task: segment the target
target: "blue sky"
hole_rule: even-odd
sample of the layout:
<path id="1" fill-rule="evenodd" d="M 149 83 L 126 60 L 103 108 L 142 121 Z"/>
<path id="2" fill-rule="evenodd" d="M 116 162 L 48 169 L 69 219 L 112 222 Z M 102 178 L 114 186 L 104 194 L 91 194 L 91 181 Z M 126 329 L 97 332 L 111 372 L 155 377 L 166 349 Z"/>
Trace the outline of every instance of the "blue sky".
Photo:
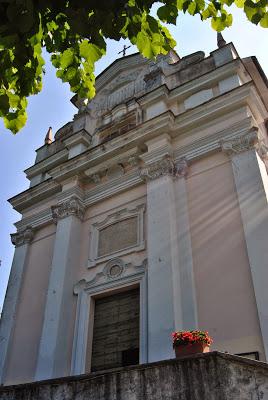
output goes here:
<path id="1" fill-rule="evenodd" d="M 8 204 L 7 199 L 28 188 L 28 182 L 23 171 L 34 163 L 35 157 L 35 150 L 43 144 L 44 138 L 49 126 L 52 126 L 54 133 L 63 125 L 72 119 L 76 110 L 69 100 L 72 96 L 67 84 L 63 84 L 60 80 L 56 78 L 54 68 L 50 65 L 48 56 L 46 58 L 47 62 L 42 93 L 36 96 L 32 96 L 29 100 L 28 113 L 28 120 L 25 128 L 15 136 L 5 128 L 0 120 L 0 234 L 1 241 L 0 250 L 0 310 L 1 310 L 13 256 L 14 248 L 10 241 L 10 233 L 15 232 L 14 222 L 19 221 L 20 215 Z M 234 21 L 233 26 L 223 32 L 224 37 L 227 42 L 233 42 L 241 57 L 256 55 L 264 71 L 268 76 L 268 29 L 263 29 L 248 23 L 240 10 L 234 10 Z M 199 50 L 205 51 L 207 55 L 216 48 L 216 32 L 211 29 L 208 23 L 201 23 L 198 17 L 183 16 L 179 17 L 177 26 L 169 28 L 177 42 L 176 50 L 181 57 Z M 124 42 L 109 41 L 107 45 L 107 55 L 96 65 L 96 73 L 99 73 L 118 57 L 118 52 L 122 49 Z M 136 48 L 132 46 L 128 53 L 137 52 Z"/>

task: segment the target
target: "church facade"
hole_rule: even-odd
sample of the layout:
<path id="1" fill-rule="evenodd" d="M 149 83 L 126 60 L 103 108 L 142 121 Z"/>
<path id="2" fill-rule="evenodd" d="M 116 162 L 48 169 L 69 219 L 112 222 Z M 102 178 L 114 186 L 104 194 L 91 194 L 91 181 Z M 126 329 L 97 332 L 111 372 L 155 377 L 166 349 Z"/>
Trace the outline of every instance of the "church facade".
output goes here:
<path id="1" fill-rule="evenodd" d="M 207 57 L 201 51 L 180 59 L 174 52 L 153 62 L 135 54 L 118 59 L 99 75 L 96 80 L 97 96 L 87 104 L 76 98 L 71 99 L 79 110 L 73 120 L 58 131 L 52 141 L 49 133 L 44 146 L 38 149 L 35 164 L 25 171 L 30 183 L 29 189 L 9 200 L 22 217 L 16 224 L 17 232 L 11 235 L 15 251 L 0 327 L 0 382 L 6 385 L 80 374 L 112 368 L 174 358 L 170 334 L 176 329 L 206 329 L 214 340 L 212 349 L 237 354 L 253 355 L 264 361 L 268 359 L 268 205 L 267 148 L 268 91 L 266 78 L 255 57 L 241 59 L 232 44 L 222 45 Z"/>

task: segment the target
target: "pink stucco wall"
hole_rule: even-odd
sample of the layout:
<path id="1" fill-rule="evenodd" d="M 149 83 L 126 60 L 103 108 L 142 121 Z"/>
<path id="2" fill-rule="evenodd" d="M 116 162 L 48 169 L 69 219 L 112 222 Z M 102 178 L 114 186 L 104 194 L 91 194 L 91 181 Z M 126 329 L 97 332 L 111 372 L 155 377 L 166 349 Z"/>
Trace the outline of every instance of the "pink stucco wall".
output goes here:
<path id="1" fill-rule="evenodd" d="M 6 371 L 6 384 L 13 384 L 23 382 L 31 381 L 34 376 L 39 342 L 41 334 L 44 310 L 51 262 L 53 250 L 55 228 L 54 224 L 40 230 L 36 235 L 34 240 L 30 246 L 26 268 L 24 274 L 19 300 L 13 337 L 11 345 L 12 351 L 9 355 Z"/>
<path id="2" fill-rule="evenodd" d="M 199 327 L 208 331 L 214 339 L 213 349 L 237 353 L 259 351 L 262 359 L 264 358 L 262 341 L 255 299 L 243 230 L 231 165 L 228 157 L 220 153 L 193 164 L 187 182 L 188 195 L 195 282 L 197 297 L 198 317 Z"/>

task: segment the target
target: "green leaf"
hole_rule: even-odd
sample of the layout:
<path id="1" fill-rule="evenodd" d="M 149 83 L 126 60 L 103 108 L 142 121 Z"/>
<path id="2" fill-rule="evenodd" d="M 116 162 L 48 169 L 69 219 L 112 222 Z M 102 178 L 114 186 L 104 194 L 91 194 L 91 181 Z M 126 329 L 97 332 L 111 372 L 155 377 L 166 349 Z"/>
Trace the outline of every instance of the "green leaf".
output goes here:
<path id="1" fill-rule="evenodd" d="M 85 58 L 87 61 L 92 63 L 93 64 L 101 58 L 104 53 L 104 50 L 86 40 L 83 40 L 81 44 L 80 42 L 79 48 L 81 57 Z"/>
<path id="2" fill-rule="evenodd" d="M 221 18 L 219 17 L 213 17 L 211 21 L 211 24 L 212 28 L 218 32 L 222 31 L 225 27 L 225 26 Z"/>
<path id="3" fill-rule="evenodd" d="M 9 108 L 9 98 L 6 94 L 2 94 L 1 96 L 0 94 L 0 111 L 2 115 L 6 114 L 8 112 Z"/>
<path id="4" fill-rule="evenodd" d="M 173 24 L 176 24 L 176 20 L 178 15 L 178 8 L 173 5 L 166 5 L 161 7 L 157 10 L 157 14 L 159 18 L 161 21 Z"/>
<path id="5" fill-rule="evenodd" d="M 196 4 L 195 2 L 191 2 L 191 3 L 188 7 L 188 12 L 190 15 L 194 15 L 196 10 Z"/>
<path id="6" fill-rule="evenodd" d="M 152 58 L 154 55 L 154 53 L 152 49 L 151 42 L 148 36 L 142 31 L 138 33 L 137 38 L 136 44 L 139 50 L 144 56 L 148 58 Z"/>
<path id="7" fill-rule="evenodd" d="M 243 8 L 244 6 L 245 0 L 236 0 L 234 1 L 236 6 L 240 8 Z"/>
<path id="8" fill-rule="evenodd" d="M 259 13 L 257 13 L 253 15 L 251 19 L 251 22 L 257 25 L 260 21 L 262 17 Z"/>
<path id="9" fill-rule="evenodd" d="M 160 21 L 176 24 L 179 11 L 193 15 L 199 14 L 202 20 L 211 19 L 212 28 L 221 31 L 232 24 L 232 15 L 224 9 L 233 5 L 243 10 L 248 20 L 264 28 L 268 28 L 267 0 L 161 0 L 161 5 L 154 0 L 121 0 L 109 2 L 105 0 L 93 1 L 78 0 L 74 1 L 66 0 L 61 1 L 43 0 L 0 0 L 0 117 L 4 117 L 6 124 L 14 133 L 26 123 L 26 97 L 39 92 L 42 87 L 42 76 L 44 72 L 44 61 L 42 55 L 43 47 L 50 54 L 52 63 L 56 69 L 56 75 L 64 82 L 68 82 L 72 91 L 82 97 L 92 98 L 95 92 L 94 65 L 105 54 L 107 37 L 117 40 L 122 38 L 130 40 L 146 58 L 154 58 L 160 54 L 165 54 L 177 44 L 167 29 Z M 155 3 L 158 9 L 156 18 L 150 12 Z"/>
<path id="10" fill-rule="evenodd" d="M 268 12 L 266 12 L 266 13 L 262 18 L 260 21 L 260 25 L 264 28 L 268 28 Z"/>
<path id="11" fill-rule="evenodd" d="M 73 49 L 69 48 L 70 49 L 65 50 L 61 56 L 60 57 L 60 62 L 61 68 L 65 69 L 66 68 L 72 64 L 74 59 L 74 53 Z"/>
<path id="12" fill-rule="evenodd" d="M 4 123 L 6 128 L 10 130 L 15 134 L 25 126 L 27 119 L 27 115 L 25 111 L 21 111 L 20 113 L 8 113 L 4 118 Z"/>

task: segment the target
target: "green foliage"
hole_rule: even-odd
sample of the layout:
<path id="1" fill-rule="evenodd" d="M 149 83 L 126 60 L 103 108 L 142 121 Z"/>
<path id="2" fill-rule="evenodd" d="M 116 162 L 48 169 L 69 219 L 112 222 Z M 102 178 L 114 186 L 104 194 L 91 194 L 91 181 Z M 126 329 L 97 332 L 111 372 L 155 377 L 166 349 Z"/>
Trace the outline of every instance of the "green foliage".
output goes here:
<path id="1" fill-rule="evenodd" d="M 26 109 L 28 96 L 39 93 L 42 88 L 42 77 L 44 73 L 44 61 L 42 55 L 43 47 L 51 54 L 51 62 L 57 70 L 56 74 L 64 82 L 68 82 L 72 91 L 82 98 L 92 98 L 95 93 L 94 65 L 106 52 L 106 38 L 117 40 L 128 38 L 145 57 L 153 58 L 160 54 L 165 54 L 176 45 L 168 30 L 162 23 L 176 24 L 177 16 L 181 12 L 193 15 L 199 14 L 202 20 L 210 19 L 212 28 L 219 32 L 232 24 L 232 16 L 227 8 L 233 4 L 244 10 L 248 20 L 265 28 L 268 28 L 268 0 L 162 0 L 157 12 L 157 18 L 151 17 L 150 12 L 155 0 L 97 0 L 0 0 L 0 115 L 4 120 L 5 126 L 14 133 L 18 132 L 25 124 L 27 119 Z"/>

